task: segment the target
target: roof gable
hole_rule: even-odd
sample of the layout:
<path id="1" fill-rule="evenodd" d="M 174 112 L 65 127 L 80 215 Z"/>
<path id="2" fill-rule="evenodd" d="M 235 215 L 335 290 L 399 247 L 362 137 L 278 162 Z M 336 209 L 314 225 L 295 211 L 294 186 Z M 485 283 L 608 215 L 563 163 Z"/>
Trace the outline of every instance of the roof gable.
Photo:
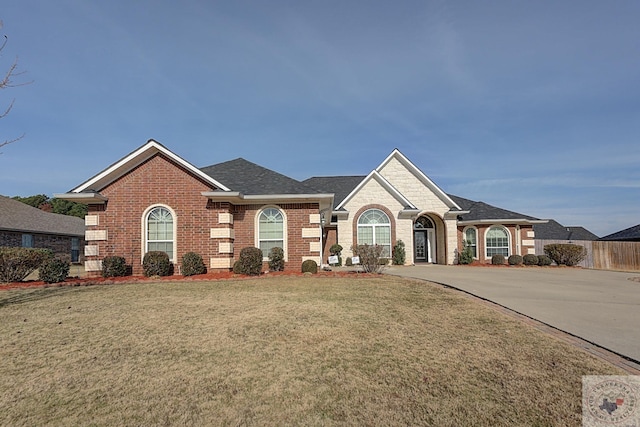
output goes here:
<path id="1" fill-rule="evenodd" d="M 219 182 L 223 183 L 225 187 L 232 191 L 236 191 L 246 195 L 296 194 L 315 194 L 321 192 L 316 189 L 299 181 L 241 158 L 201 168 L 202 172 Z"/>
<path id="2" fill-rule="evenodd" d="M 73 236 L 84 236 L 85 225 L 83 219 L 76 217 L 46 212 L 13 199 L 4 196 L 0 196 L 0 229 L 14 231 Z"/>
<path id="3" fill-rule="evenodd" d="M 158 154 L 162 154 L 206 182 L 223 191 L 229 191 L 229 189 L 199 169 L 169 150 L 161 144 L 151 138 L 147 143 L 110 166 L 72 190 L 71 193 L 81 193 L 86 192 L 99 191 L 147 160 Z"/>
<path id="4" fill-rule="evenodd" d="M 404 168 L 412 174 L 426 187 L 441 200 L 448 208 L 456 210 L 461 210 L 461 207 L 452 199 L 424 173 L 396 148 L 384 160 L 375 170 L 377 172 L 382 174 L 383 171 L 393 160 L 397 160 Z"/>
<path id="5" fill-rule="evenodd" d="M 335 208 L 337 210 L 343 209 L 346 204 L 362 189 L 366 186 L 367 183 L 374 179 L 377 182 L 407 209 L 418 209 L 404 196 L 387 180 L 375 170 L 374 170 L 357 185 Z"/>

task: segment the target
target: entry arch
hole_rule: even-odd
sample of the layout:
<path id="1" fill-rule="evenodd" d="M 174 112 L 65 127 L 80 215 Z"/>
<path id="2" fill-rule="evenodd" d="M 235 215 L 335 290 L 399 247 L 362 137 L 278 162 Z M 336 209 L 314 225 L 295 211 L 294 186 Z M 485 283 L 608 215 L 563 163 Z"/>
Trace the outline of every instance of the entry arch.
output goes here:
<path id="1" fill-rule="evenodd" d="M 446 264 L 446 233 L 444 221 L 439 215 L 431 212 L 424 212 L 417 216 L 413 222 L 413 257 L 414 263 L 429 263 Z"/>

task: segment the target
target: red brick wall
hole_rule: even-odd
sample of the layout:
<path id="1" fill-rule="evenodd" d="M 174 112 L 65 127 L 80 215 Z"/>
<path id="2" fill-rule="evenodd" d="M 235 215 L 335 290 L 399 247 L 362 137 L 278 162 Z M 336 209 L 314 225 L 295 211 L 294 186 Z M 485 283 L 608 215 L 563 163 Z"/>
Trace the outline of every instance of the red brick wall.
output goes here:
<path id="1" fill-rule="evenodd" d="M 486 258 L 485 238 L 487 230 L 495 224 L 483 224 L 481 225 L 476 225 L 475 227 L 478 233 L 477 238 L 478 239 L 477 243 L 478 261 L 484 263 L 490 263 L 492 258 Z M 501 225 L 508 230 L 510 237 L 510 255 L 518 253 L 522 255 L 526 254 L 526 248 L 521 245 L 520 248 L 516 248 L 516 244 L 517 226 L 512 224 L 510 225 Z M 520 225 L 519 234 L 521 243 L 524 240 L 534 240 L 532 238 L 527 237 L 527 231 L 533 231 L 533 225 Z M 462 243 L 464 238 L 463 230 L 468 226 L 458 226 L 458 250 L 461 251 L 463 247 Z"/>
<path id="2" fill-rule="evenodd" d="M 51 249 L 56 256 L 69 261 L 71 260 L 72 241 L 73 237 L 78 238 L 79 262 L 83 261 L 83 256 L 84 236 L 66 236 L 45 234 L 29 232 L 3 231 L 0 231 L 0 247 L 22 247 L 22 234 L 31 234 L 33 237 L 33 248 L 38 248 Z"/>

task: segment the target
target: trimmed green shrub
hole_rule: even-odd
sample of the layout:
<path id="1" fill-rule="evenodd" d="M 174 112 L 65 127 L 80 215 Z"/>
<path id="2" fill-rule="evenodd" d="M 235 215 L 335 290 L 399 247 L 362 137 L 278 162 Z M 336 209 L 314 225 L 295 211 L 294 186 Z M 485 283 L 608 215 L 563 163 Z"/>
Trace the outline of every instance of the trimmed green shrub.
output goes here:
<path id="1" fill-rule="evenodd" d="M 360 264 L 365 272 L 372 273 L 377 273 L 381 272 L 385 264 L 381 264 L 381 260 L 384 249 L 382 246 L 364 244 L 362 245 L 354 245 L 352 248 L 353 253 L 360 258 Z"/>
<path id="2" fill-rule="evenodd" d="M 206 267 L 203 261 L 202 256 L 194 252 L 188 252 L 183 255 L 182 259 L 182 263 L 181 270 L 183 276 L 190 276 L 195 275 L 202 274 L 206 273 Z"/>
<path id="3" fill-rule="evenodd" d="M 582 261 L 586 257 L 587 253 L 586 248 L 580 245 L 572 244 L 549 244 L 544 246 L 544 253 L 558 265 L 574 266 Z"/>
<path id="4" fill-rule="evenodd" d="M 353 266 L 353 262 L 351 257 L 347 257 L 346 262 L 345 260 L 345 265 L 351 267 L 349 266 Z"/>
<path id="5" fill-rule="evenodd" d="M 234 274 L 242 274 L 241 265 L 239 260 L 236 260 L 233 265 L 233 269 L 232 269 Z"/>
<path id="6" fill-rule="evenodd" d="M 259 248 L 253 247 L 245 247 L 240 251 L 239 266 L 239 270 L 241 274 L 250 275 L 260 275 L 262 271 L 262 264 L 263 256 L 262 252 Z"/>
<path id="7" fill-rule="evenodd" d="M 302 273 L 309 273 L 316 274 L 318 270 L 318 266 L 316 262 L 313 260 L 305 260 L 302 264 L 302 265 L 301 269 Z"/>
<path id="8" fill-rule="evenodd" d="M 392 265 L 404 265 L 406 261 L 406 256 L 405 245 L 402 240 L 398 240 L 392 251 Z"/>
<path id="9" fill-rule="evenodd" d="M 539 255 L 537 256 L 538 260 L 538 265 L 541 266 L 548 266 L 552 264 L 553 260 L 549 257 L 546 255 Z"/>
<path id="10" fill-rule="evenodd" d="M 458 260 L 459 264 L 471 264 L 473 261 L 473 250 L 471 246 L 469 246 L 466 240 L 463 240 L 463 249 L 459 254 Z"/>
<path id="11" fill-rule="evenodd" d="M 126 276 L 128 272 L 128 268 L 126 264 L 125 258 L 120 256 L 108 256 L 103 259 L 102 264 L 102 277 L 121 277 Z"/>
<path id="12" fill-rule="evenodd" d="M 505 258 L 503 255 L 499 254 L 496 254 L 492 256 L 491 260 L 491 264 L 494 265 L 504 265 L 505 263 Z"/>
<path id="13" fill-rule="evenodd" d="M 39 268 L 39 280 L 40 280 L 46 283 L 56 283 L 63 282 L 68 275 L 70 267 L 70 263 L 66 261 L 62 260 L 58 258 L 51 258 L 43 263 Z"/>
<path id="14" fill-rule="evenodd" d="M 512 255 L 508 257 L 508 261 L 507 259 L 509 265 L 519 265 L 523 264 L 523 257 L 519 255 Z"/>
<path id="15" fill-rule="evenodd" d="M 272 247 L 269 253 L 269 263 L 268 261 L 270 271 L 283 271 L 285 267 L 284 252 L 282 248 L 278 247 Z"/>
<path id="16" fill-rule="evenodd" d="M 534 265 L 538 265 L 538 256 L 534 254 L 527 254 L 523 256 L 523 261 L 524 265 L 528 265 L 529 266 Z"/>
<path id="17" fill-rule="evenodd" d="M 333 265 L 342 266 L 342 263 L 341 252 L 343 248 L 340 244 L 336 243 L 331 246 L 329 250 L 331 255 L 333 256 L 337 256 L 338 258 L 338 263 L 330 264 Z"/>
<path id="18" fill-rule="evenodd" d="M 143 267 L 144 275 L 148 277 L 157 276 L 169 276 L 172 272 L 172 266 L 168 254 L 162 251 L 148 251 L 143 258 Z"/>
<path id="19" fill-rule="evenodd" d="M 18 282 L 24 280 L 27 276 L 40 267 L 41 264 L 49 259 L 53 258 L 53 251 L 46 249 L 25 248 L 7 247 L 0 247 L 0 283 Z"/>

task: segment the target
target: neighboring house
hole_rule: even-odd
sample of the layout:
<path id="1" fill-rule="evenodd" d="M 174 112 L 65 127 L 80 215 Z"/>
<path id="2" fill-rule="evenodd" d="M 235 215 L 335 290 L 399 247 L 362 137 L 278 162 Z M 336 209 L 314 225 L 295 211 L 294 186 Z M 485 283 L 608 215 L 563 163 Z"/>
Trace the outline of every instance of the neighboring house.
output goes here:
<path id="1" fill-rule="evenodd" d="M 84 246 L 85 223 L 81 218 L 45 212 L 39 209 L 0 195 L 0 246 L 7 247 L 22 247 L 45 248 L 53 250 L 56 255 L 61 256 L 73 262 L 80 262 L 82 258 L 80 249 Z"/>
<path id="2" fill-rule="evenodd" d="M 493 254 L 511 255 L 534 253 L 534 225 L 546 221 L 447 194 L 443 191 L 399 151 L 395 150 L 368 176 L 317 177 L 301 182 L 242 159 L 232 160 L 199 169 L 152 139 L 147 143 L 72 190 L 55 197 L 88 204 L 85 268 L 89 271 L 99 271 L 104 256 L 121 255 L 132 265 L 134 274 L 141 274 L 141 263 L 145 253 L 151 250 L 163 250 L 176 265 L 186 252 L 194 251 L 206 259 L 211 269 L 230 269 L 243 247 L 254 246 L 263 250 L 265 262 L 270 248 L 278 246 L 284 249 L 286 269 L 299 269 L 303 260 L 312 259 L 319 263 L 326 262 L 330 245 L 339 242 L 344 248 L 342 257 L 351 255 L 350 247 L 358 242 L 382 245 L 388 257 L 399 239 L 406 244 L 407 263 L 426 262 L 454 264 L 464 239 L 470 243 L 478 260 L 487 263 Z"/>
<path id="3" fill-rule="evenodd" d="M 577 226 L 570 226 L 566 227 L 554 220 L 548 220 L 548 223 L 538 224 L 534 224 L 535 238 L 538 240 L 555 240 L 578 241 L 594 241 L 599 239 L 599 237 L 583 227 Z"/>
<path id="4" fill-rule="evenodd" d="M 606 241 L 612 241 L 635 242 L 640 242 L 640 224 L 611 234 L 603 237 L 599 240 Z"/>

